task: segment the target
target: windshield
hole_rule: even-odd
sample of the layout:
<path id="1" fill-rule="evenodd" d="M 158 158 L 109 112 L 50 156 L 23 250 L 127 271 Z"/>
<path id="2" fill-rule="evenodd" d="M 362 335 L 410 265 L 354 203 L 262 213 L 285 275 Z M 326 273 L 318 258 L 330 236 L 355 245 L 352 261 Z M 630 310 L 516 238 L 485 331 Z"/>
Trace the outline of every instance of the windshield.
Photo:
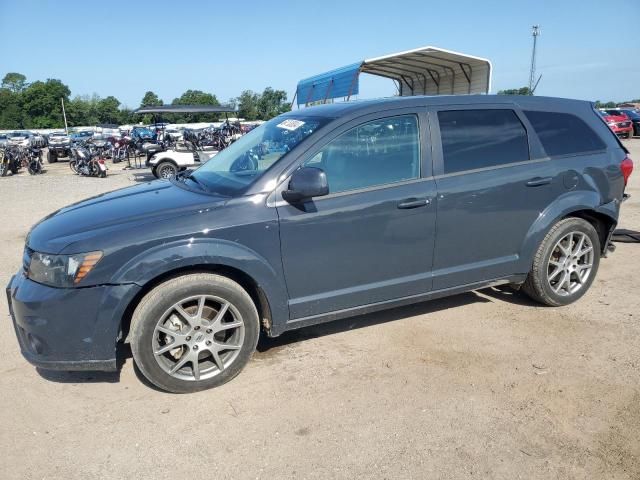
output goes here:
<path id="1" fill-rule="evenodd" d="M 29 136 L 28 132 L 23 132 L 17 131 L 19 132 L 15 132 L 11 133 L 11 137 L 15 138 L 19 137 L 22 138 L 26 138 Z"/>
<path id="2" fill-rule="evenodd" d="M 303 140 L 327 123 L 329 119 L 313 117 L 296 117 L 287 116 L 274 118 L 248 133 L 219 153 L 191 174 L 197 183 L 201 184 L 208 190 L 226 196 L 232 197 L 241 194 L 248 186 L 254 182 L 270 167 L 290 151 Z"/>

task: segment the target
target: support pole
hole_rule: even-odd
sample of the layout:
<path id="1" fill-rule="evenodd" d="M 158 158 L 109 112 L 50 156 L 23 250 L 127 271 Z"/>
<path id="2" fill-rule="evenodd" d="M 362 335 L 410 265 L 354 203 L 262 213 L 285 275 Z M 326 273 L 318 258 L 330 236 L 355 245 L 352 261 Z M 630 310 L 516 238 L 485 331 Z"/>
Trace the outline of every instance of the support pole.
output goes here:
<path id="1" fill-rule="evenodd" d="M 65 126 L 65 132 L 68 136 L 68 127 L 67 122 L 65 109 L 64 102 L 64 98 L 61 98 L 61 102 L 62 106 L 63 115 Z"/>

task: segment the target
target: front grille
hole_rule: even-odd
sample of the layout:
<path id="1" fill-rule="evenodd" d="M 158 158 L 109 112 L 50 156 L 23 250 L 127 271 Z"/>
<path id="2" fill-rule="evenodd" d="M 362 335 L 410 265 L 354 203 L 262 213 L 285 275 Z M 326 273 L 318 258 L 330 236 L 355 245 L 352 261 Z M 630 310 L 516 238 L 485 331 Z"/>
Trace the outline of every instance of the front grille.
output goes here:
<path id="1" fill-rule="evenodd" d="M 630 126 L 630 122 L 621 122 L 620 121 L 619 126 L 625 128 Z"/>

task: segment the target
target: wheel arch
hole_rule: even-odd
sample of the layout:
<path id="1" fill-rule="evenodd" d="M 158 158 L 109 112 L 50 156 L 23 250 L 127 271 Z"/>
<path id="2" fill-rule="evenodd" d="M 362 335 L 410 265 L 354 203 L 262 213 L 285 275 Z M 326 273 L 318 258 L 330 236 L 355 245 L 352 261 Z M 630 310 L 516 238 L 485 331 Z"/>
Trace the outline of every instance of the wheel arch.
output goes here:
<path id="1" fill-rule="evenodd" d="M 606 252 L 608 233 L 616 226 L 619 208 L 619 203 L 615 200 L 605 204 L 601 204 L 601 196 L 595 191 L 578 191 L 565 194 L 559 198 L 540 214 L 527 233 L 520 252 L 522 273 L 526 273 L 531 267 L 536 250 L 550 229 L 559 221 L 565 218 L 572 217 L 582 218 L 592 224 L 598 233 L 601 244 L 601 253 Z"/>
<path id="2" fill-rule="evenodd" d="M 267 295 L 253 277 L 238 268 L 220 264 L 207 264 L 203 263 L 180 267 L 166 271 L 150 279 L 128 303 L 121 318 L 120 329 L 118 337 L 122 342 L 128 338 L 133 313 L 140 302 L 149 292 L 159 285 L 171 279 L 185 275 L 200 273 L 210 273 L 224 276 L 238 283 L 250 296 L 256 307 L 260 320 L 260 329 L 271 336 L 272 332 L 272 311 Z"/>
<path id="3" fill-rule="evenodd" d="M 160 245 L 142 252 L 123 265 L 113 278 L 115 283 L 134 283 L 142 288 L 128 303 L 120 321 L 121 325 L 119 338 L 125 338 L 133 311 L 141 299 L 152 289 L 159 284 L 171 278 L 190 273 L 215 273 L 226 276 L 240 284 L 250 295 L 260 316 L 262 329 L 270 336 L 278 336 L 284 329 L 289 316 L 288 307 L 288 300 L 282 272 L 275 268 L 264 258 L 246 246 L 219 239 L 215 240 L 180 242 L 167 245 Z"/>

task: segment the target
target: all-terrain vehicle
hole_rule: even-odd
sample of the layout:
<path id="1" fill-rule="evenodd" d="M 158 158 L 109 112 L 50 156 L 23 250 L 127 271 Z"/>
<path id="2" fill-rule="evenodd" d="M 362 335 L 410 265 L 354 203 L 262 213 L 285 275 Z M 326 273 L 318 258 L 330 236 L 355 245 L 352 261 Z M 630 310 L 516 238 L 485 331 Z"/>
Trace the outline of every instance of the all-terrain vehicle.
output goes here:
<path id="1" fill-rule="evenodd" d="M 61 131 L 59 132 L 54 132 L 49 135 L 49 143 L 47 157 L 47 163 L 56 163 L 59 158 L 63 157 L 70 158 L 71 156 L 71 148 L 72 144 L 71 139 L 67 133 Z"/>

